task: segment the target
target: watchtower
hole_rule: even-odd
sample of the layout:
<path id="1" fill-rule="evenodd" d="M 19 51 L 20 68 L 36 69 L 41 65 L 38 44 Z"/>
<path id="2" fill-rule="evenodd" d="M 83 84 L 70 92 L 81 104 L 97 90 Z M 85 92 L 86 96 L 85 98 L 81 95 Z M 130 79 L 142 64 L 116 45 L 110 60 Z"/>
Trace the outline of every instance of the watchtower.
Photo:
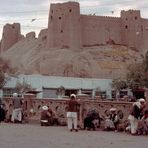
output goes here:
<path id="1" fill-rule="evenodd" d="M 121 15 L 122 29 L 122 42 L 123 44 L 136 49 L 140 49 L 142 41 L 143 34 L 143 30 L 141 20 L 140 10 L 129 10 L 127 11 L 121 11 Z"/>
<path id="2" fill-rule="evenodd" d="M 3 52 L 10 48 L 10 47 L 20 40 L 21 36 L 20 29 L 20 25 L 19 23 L 16 23 L 12 24 L 6 24 L 3 28 L 3 32 L 1 44 L 1 52 Z"/>
<path id="3" fill-rule="evenodd" d="M 50 7 L 49 18 L 48 23 L 48 27 L 47 44 L 47 48 L 57 47 L 64 48 L 80 48 L 81 46 L 81 33 L 80 14 L 80 10 L 79 3 L 75 2 L 67 2 L 65 3 L 51 4 Z"/>

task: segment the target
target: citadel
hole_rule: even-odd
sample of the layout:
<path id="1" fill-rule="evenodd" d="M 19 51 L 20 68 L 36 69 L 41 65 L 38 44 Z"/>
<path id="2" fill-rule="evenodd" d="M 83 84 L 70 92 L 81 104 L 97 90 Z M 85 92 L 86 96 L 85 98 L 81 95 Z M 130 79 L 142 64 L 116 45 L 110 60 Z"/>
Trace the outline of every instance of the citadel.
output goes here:
<path id="1" fill-rule="evenodd" d="M 82 47 L 87 47 L 103 45 L 110 44 L 124 45 L 130 48 L 137 50 L 146 50 L 148 43 L 148 19 L 141 18 L 140 10 L 135 10 L 121 11 L 120 17 L 97 16 L 83 15 L 80 14 L 80 8 L 79 3 L 75 2 L 67 2 L 64 3 L 51 4 L 50 8 L 48 24 L 48 28 L 41 31 L 38 37 L 39 39 L 46 38 L 47 40 L 46 45 L 45 45 L 47 49 L 54 48 L 70 48 L 79 49 Z M 0 52 L 4 52 L 24 37 L 21 34 L 21 28 L 19 23 L 15 23 L 11 25 L 10 24 L 6 24 L 3 29 L 3 33 L 1 42 L 0 47 Z M 35 37 L 35 32 L 31 32 L 26 35 L 26 37 Z"/>

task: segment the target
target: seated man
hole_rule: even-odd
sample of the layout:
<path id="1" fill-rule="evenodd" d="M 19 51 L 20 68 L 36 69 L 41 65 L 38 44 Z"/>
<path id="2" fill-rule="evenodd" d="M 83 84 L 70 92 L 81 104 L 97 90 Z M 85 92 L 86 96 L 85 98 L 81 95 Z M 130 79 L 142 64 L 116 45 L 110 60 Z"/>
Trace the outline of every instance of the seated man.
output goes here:
<path id="1" fill-rule="evenodd" d="M 119 122 L 119 118 L 117 114 L 116 113 L 116 108 L 111 108 L 110 111 L 110 113 L 106 115 L 105 120 L 105 130 L 117 130 L 117 126 Z"/>
<path id="2" fill-rule="evenodd" d="M 141 119 L 138 123 L 138 130 L 137 128 L 138 134 L 140 134 L 147 135 L 148 133 L 148 110 L 145 110 L 143 117 Z"/>
<path id="3" fill-rule="evenodd" d="M 96 121 L 99 125 L 97 126 L 100 126 L 100 117 L 98 113 L 96 111 L 92 110 L 92 111 L 88 113 L 86 117 L 84 119 L 84 131 L 87 127 L 87 130 L 91 130 L 91 129 L 95 130 L 96 126 L 95 125 Z"/>
<path id="4" fill-rule="evenodd" d="M 43 111 L 41 113 L 41 126 L 42 126 L 46 125 L 44 126 L 55 125 L 53 124 L 59 125 L 58 118 L 57 120 L 56 113 L 52 111 L 49 107 L 45 106 L 42 107 Z"/>
<path id="5" fill-rule="evenodd" d="M 48 126 L 52 124 L 50 124 L 51 122 L 51 112 L 50 112 L 48 107 L 47 106 L 43 106 L 42 109 L 40 121 L 41 122 L 41 126 Z"/>
<path id="6" fill-rule="evenodd" d="M 51 115 L 50 122 L 51 125 L 59 125 L 58 117 L 57 116 L 56 112 L 52 110 L 49 108 L 48 110 Z"/>

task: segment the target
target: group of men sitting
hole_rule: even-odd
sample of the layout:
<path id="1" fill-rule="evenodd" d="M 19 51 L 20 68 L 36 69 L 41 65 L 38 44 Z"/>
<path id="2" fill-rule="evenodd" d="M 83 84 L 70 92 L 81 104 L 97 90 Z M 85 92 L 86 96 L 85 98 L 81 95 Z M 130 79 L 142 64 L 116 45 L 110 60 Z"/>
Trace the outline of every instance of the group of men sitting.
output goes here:
<path id="1" fill-rule="evenodd" d="M 87 115 L 84 119 L 84 129 L 88 129 L 88 130 L 92 129 L 95 130 L 95 121 L 98 120 L 99 125 L 98 123 L 99 127 L 102 119 L 103 120 L 104 126 L 104 130 L 109 131 L 128 131 L 133 135 L 139 135 L 143 134 L 144 135 L 148 135 L 148 111 L 146 108 L 145 110 L 146 101 L 142 98 L 138 100 L 136 101 L 138 102 L 134 102 L 129 113 L 129 117 L 124 122 L 122 119 L 119 113 L 116 108 L 110 108 L 110 110 L 106 110 L 105 112 L 105 116 L 103 118 L 98 115 L 100 114 L 96 115 L 95 113 L 87 114 Z"/>
<path id="2" fill-rule="evenodd" d="M 116 112 L 116 108 L 111 108 L 110 110 L 105 112 L 105 117 L 100 117 L 99 113 L 98 113 L 94 110 L 93 110 L 89 112 L 88 113 L 84 119 L 84 130 L 87 129 L 87 130 L 91 130 L 91 129 L 95 130 L 96 126 L 97 128 L 100 127 L 101 121 L 104 121 L 104 130 L 109 131 L 113 130 L 117 130 L 117 126 L 120 121 L 120 119 L 117 113 Z"/>

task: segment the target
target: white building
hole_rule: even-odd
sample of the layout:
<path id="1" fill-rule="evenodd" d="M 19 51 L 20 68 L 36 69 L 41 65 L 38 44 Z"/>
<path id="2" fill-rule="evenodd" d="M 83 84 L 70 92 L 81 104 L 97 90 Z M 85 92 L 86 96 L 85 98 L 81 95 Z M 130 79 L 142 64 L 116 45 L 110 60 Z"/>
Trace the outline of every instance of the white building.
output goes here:
<path id="1" fill-rule="evenodd" d="M 93 98 L 95 96 L 95 92 L 99 90 L 103 95 L 107 96 L 107 98 L 111 98 L 111 87 L 112 79 L 98 79 L 84 78 L 66 77 L 47 76 L 41 75 L 26 75 L 20 74 L 22 75 L 14 76 L 10 76 L 10 77 L 3 89 L 3 96 L 7 96 L 10 95 L 10 97 L 15 90 L 16 92 L 15 88 L 17 83 L 19 83 L 23 84 L 24 82 L 30 85 L 32 85 L 30 86 L 38 91 L 40 91 L 42 92 L 37 95 L 37 98 L 58 98 L 60 93 L 56 92 L 60 89 L 58 88 L 63 88 L 64 90 L 64 96 L 68 96 L 72 93 L 81 94 L 81 93 L 86 94 Z"/>

